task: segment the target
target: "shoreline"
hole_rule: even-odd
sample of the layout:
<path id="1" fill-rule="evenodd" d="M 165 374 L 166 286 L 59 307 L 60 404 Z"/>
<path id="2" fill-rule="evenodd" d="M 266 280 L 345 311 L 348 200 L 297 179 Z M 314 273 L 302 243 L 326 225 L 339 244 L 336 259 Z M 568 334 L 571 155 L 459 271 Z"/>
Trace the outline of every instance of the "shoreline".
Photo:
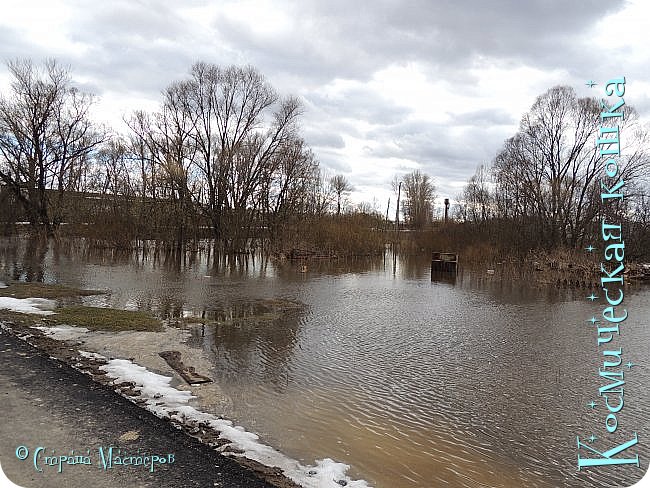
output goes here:
<path id="1" fill-rule="evenodd" d="M 344 486 L 364 488 L 368 486 L 364 480 L 353 480 L 344 474 L 350 466 L 326 458 L 311 466 L 304 466 L 271 447 L 260 442 L 256 434 L 249 432 L 218 415 L 206 413 L 199 397 L 192 394 L 192 389 L 185 388 L 177 374 L 169 368 L 152 367 L 151 363 L 131 357 L 127 359 L 113 359 L 95 351 L 85 341 L 79 342 L 77 334 L 93 332 L 80 328 L 53 327 L 54 334 L 48 334 L 48 328 L 25 324 L 34 317 L 26 317 L 22 324 L 19 316 L 12 320 L 0 316 L 0 324 L 3 333 L 9 334 L 47 354 L 53 359 L 88 376 L 91 380 L 116 393 L 142 409 L 147 411 L 210 448 L 236 462 L 244 468 L 253 471 L 257 477 L 277 488 L 286 488 Z M 143 376 L 149 375 L 156 384 L 160 378 L 174 379 L 175 386 L 156 385 L 159 391 L 167 392 L 173 397 L 184 395 L 187 401 L 165 405 L 160 393 L 144 394 L 147 384 L 135 384 Z M 126 342 L 122 334 L 114 334 L 115 343 Z M 208 387 L 219 391 L 219 386 L 209 382 Z M 172 376 L 161 376 L 151 370 L 160 371 Z M 95 346 L 104 337 L 92 342 Z M 135 375 L 134 379 L 128 376 L 128 371 Z M 167 327 L 174 332 L 183 330 Z M 194 399 L 192 407 L 186 402 Z M 144 368 L 139 362 L 148 363 Z M 122 369 L 126 365 L 127 373 Z"/>
<path id="2" fill-rule="evenodd" d="M 117 486 L 168 487 L 184 486 L 200 488 L 216 486 L 227 488 L 268 488 L 272 486 L 248 469 L 192 438 L 181 431 L 79 371 L 65 364 L 3 328 L 0 332 L 2 347 L 0 379 L 3 388 L 3 405 L 12 422 L 2 422 L 0 450 L 2 454 L 2 469 L 7 477 L 21 486 L 49 486 L 55 488 L 83 488 L 87 486 L 110 488 Z M 111 465 L 102 466 L 102 454 L 111 453 Z M 135 464 L 118 463 L 128 456 L 136 459 Z M 86 456 L 86 462 L 69 463 L 71 457 L 77 460 Z M 139 466 L 137 459 L 144 459 Z"/>

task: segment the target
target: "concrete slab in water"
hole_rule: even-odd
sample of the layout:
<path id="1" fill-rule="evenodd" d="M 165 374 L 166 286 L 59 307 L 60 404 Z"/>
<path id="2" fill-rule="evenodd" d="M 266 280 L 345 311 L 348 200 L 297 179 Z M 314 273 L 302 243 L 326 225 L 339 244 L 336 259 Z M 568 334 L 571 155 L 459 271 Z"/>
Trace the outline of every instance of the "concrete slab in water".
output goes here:
<path id="1" fill-rule="evenodd" d="M 213 381 L 209 378 L 196 372 L 194 367 L 184 365 L 181 359 L 181 353 L 178 351 L 163 351 L 158 354 L 190 385 L 212 382 Z"/>

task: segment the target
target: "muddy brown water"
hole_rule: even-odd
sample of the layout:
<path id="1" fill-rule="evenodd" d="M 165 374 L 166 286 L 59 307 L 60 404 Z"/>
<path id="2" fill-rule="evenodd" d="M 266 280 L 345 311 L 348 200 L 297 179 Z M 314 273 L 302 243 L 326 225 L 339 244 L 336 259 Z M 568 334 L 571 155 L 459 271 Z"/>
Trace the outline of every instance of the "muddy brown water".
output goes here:
<path id="1" fill-rule="evenodd" d="M 625 306 L 630 313 L 614 343 L 623 350 L 623 361 L 637 364 L 625 369 L 624 404 L 616 434 L 608 434 L 604 425 L 606 411 L 597 389 L 604 383 L 597 375 L 603 359 L 596 345 L 596 332 L 587 319 L 602 312 L 603 303 L 586 300 L 591 290 L 560 290 L 477 270 L 463 269 L 455 279 L 431 280 L 427 258 L 390 256 L 352 261 L 310 262 L 305 273 L 300 263 L 255 259 L 214 260 L 207 252 L 187 253 L 178 258 L 149 252 L 88 251 L 80 241 L 70 245 L 49 245 L 35 252 L 24 240 L 2 240 L 0 247 L 0 280 L 27 279 L 112 291 L 109 295 L 86 299 L 90 304 L 151 311 L 163 317 L 202 317 L 219 323 L 193 329 L 187 344 L 210 354 L 214 378 L 232 402 L 228 415 L 281 451 L 308 464 L 327 457 L 350 464 L 350 476 L 365 479 L 375 487 L 606 487 L 632 485 L 647 470 L 650 453 L 650 372 L 650 287 L 637 286 L 626 289 Z M 602 452 L 629 439 L 635 431 L 640 442 L 624 453 L 640 455 L 640 466 L 610 466 L 577 470 L 576 437 L 597 436 L 590 445 Z M 593 399 L 599 404 L 594 410 L 586 405 Z"/>

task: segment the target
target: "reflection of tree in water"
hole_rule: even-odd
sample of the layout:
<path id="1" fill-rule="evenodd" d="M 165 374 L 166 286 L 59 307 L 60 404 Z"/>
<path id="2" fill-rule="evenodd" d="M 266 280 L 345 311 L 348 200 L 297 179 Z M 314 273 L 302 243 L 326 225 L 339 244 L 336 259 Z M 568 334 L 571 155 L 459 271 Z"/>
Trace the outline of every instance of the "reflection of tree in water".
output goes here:
<path id="1" fill-rule="evenodd" d="M 208 348 L 213 352 L 216 363 L 216 371 L 226 379 L 237 380 L 245 376 L 250 382 L 273 386 L 277 391 L 283 391 L 289 380 L 291 359 L 297 343 L 303 309 L 292 306 L 289 310 L 283 308 L 282 303 L 278 306 L 255 302 L 235 303 L 230 306 L 206 315 L 212 315 L 220 321 L 215 325 L 205 326 L 205 336 L 201 337 L 202 331 L 201 327 L 192 329 L 192 336 L 188 344 Z"/>
<path id="2" fill-rule="evenodd" d="M 4 248 L 3 257 L 3 266 L 13 281 L 43 282 L 45 278 L 45 259 L 48 251 L 49 243 L 47 238 L 40 236 L 31 236 L 23 241 L 12 241 Z M 22 259 L 19 259 L 20 249 L 24 244 Z"/>
<path id="3" fill-rule="evenodd" d="M 212 276 L 247 277 L 258 275 L 262 277 L 266 275 L 269 257 L 261 253 L 239 254 L 226 254 L 215 250 L 213 254 L 207 254 L 207 261 L 209 264 L 209 274 Z"/>
<path id="4" fill-rule="evenodd" d="M 0 280 L 7 281 L 12 280 L 14 275 L 13 270 L 18 261 L 19 247 L 16 240 L 12 239 L 2 239 L 0 242 L 0 268 L 3 272 L 0 272 Z"/>
<path id="5" fill-rule="evenodd" d="M 316 258 L 308 259 L 298 259 L 279 261 L 274 262 L 277 276 L 288 281 L 305 278 L 311 274 L 337 276 L 347 274 L 358 274 L 379 271 L 383 270 L 385 266 L 385 257 L 381 255 L 376 256 L 370 256 L 352 257 L 332 259 L 320 259 Z"/>
<path id="6" fill-rule="evenodd" d="M 402 254 L 398 256 L 400 274 L 403 279 L 414 280 L 426 279 L 430 272 L 430 265 L 431 259 L 430 255 L 424 255 L 418 254 L 416 255 Z"/>

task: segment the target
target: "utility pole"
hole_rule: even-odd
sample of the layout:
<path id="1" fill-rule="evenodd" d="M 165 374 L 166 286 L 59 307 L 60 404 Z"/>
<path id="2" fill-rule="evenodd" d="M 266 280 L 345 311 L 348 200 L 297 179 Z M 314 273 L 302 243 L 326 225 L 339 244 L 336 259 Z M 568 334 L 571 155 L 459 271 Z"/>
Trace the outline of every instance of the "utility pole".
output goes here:
<path id="1" fill-rule="evenodd" d="M 399 215 L 400 205 L 401 187 L 402 183 L 400 180 L 398 187 L 397 207 L 396 208 L 396 230 L 399 231 Z"/>
<path id="2" fill-rule="evenodd" d="M 384 229 L 387 229 L 388 227 L 388 223 L 390 204 L 390 196 L 388 199 L 387 209 L 386 212 Z"/>

